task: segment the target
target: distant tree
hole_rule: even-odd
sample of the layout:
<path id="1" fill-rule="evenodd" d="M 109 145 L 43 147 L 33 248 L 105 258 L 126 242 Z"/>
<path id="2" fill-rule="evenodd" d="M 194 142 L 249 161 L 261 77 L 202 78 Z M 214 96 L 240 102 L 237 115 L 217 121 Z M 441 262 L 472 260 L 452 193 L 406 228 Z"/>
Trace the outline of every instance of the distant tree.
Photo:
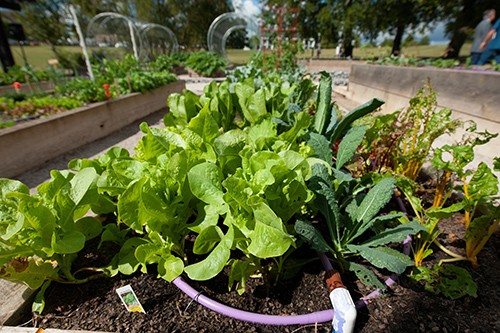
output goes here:
<path id="1" fill-rule="evenodd" d="M 199 45 L 205 48 L 208 48 L 207 41 L 207 36 L 209 28 L 212 23 L 219 15 L 233 11 L 231 0 L 186 0 L 182 1 L 172 1 L 179 5 L 177 15 L 183 19 L 185 25 L 180 29 L 179 40 L 184 44 L 194 46 Z"/>
<path id="2" fill-rule="evenodd" d="M 97 0 L 65 0 L 66 3 L 74 5 L 79 20 L 80 26 L 84 35 L 86 35 L 86 31 L 89 23 L 91 19 L 95 16 L 100 13 L 107 12 L 113 12 L 125 15 L 130 16 L 133 10 L 132 4 L 128 1 L 116 1 L 116 2 Z"/>
<path id="3" fill-rule="evenodd" d="M 181 45 L 185 45 L 189 47 L 201 46 L 208 49 L 207 40 L 207 34 L 210 26 L 216 17 L 224 13 L 234 11 L 230 0 L 185 0 L 181 1 L 167 0 L 129 0 L 130 5 L 133 9 L 131 14 L 140 20 L 165 26 L 173 31 Z"/>
<path id="4" fill-rule="evenodd" d="M 412 35 L 409 35 L 403 40 L 402 45 L 404 47 L 415 46 L 417 43 L 413 37 Z"/>
<path id="5" fill-rule="evenodd" d="M 59 55 L 55 47 L 58 43 L 65 40 L 69 37 L 69 33 L 71 29 L 70 23 L 66 20 L 69 16 L 68 7 L 64 5 L 61 1 L 55 0 L 39 0 L 31 3 L 23 2 L 21 4 L 21 10 L 19 14 L 19 21 L 22 22 L 28 36 L 37 40 L 46 42 L 50 46 L 56 57 Z"/>
<path id="6" fill-rule="evenodd" d="M 235 31 L 230 34 L 227 40 L 226 45 L 227 48 L 239 49 L 243 49 L 245 45 L 246 41 L 246 34 L 244 30 L 240 29 Z M 247 46 L 249 46 L 249 42 Z"/>
<path id="7" fill-rule="evenodd" d="M 430 38 L 427 36 L 423 36 L 425 37 L 422 37 L 418 43 L 418 45 L 430 45 Z"/>
<path id="8" fill-rule="evenodd" d="M 327 43 L 332 42 L 333 37 L 329 33 L 332 24 L 328 22 L 328 19 L 324 20 L 319 20 L 320 13 L 326 6 L 325 1 L 317 0 L 311 0 L 306 2 L 304 6 L 301 9 L 298 14 L 298 27 L 299 33 L 302 38 L 313 38 L 317 40 L 319 32 L 321 34 L 321 38 Z"/>
<path id="9" fill-rule="evenodd" d="M 399 55 L 402 44 L 403 35 L 409 31 L 418 31 L 427 27 L 438 19 L 440 13 L 438 9 L 438 5 L 437 0 L 380 0 L 374 2 L 373 7 L 377 7 L 377 22 L 379 31 L 387 32 L 394 36 L 391 54 Z"/>
<path id="10" fill-rule="evenodd" d="M 379 45 L 383 47 L 391 47 L 392 49 L 393 44 L 393 40 L 388 38 L 385 38 Z"/>

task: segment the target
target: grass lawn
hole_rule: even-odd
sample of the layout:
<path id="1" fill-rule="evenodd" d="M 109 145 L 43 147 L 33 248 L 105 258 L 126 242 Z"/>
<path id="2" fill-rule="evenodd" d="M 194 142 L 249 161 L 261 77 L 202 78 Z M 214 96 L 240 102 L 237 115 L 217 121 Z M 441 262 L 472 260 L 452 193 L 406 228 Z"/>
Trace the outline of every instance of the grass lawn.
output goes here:
<path id="1" fill-rule="evenodd" d="M 34 70 L 40 70 L 45 69 L 49 67 L 48 60 L 57 58 L 49 46 L 23 46 L 26 56 L 28 65 L 34 65 Z M 11 50 L 14 60 L 17 65 L 24 66 L 25 64 L 20 46 L 11 46 Z M 57 49 L 58 51 L 67 52 L 81 52 L 81 48 L 78 46 L 58 46 Z"/>
<path id="2" fill-rule="evenodd" d="M 403 47 L 402 53 L 407 57 L 420 57 L 424 58 L 431 57 L 439 57 L 443 55 L 447 45 L 435 45 L 433 46 L 427 45 L 425 46 L 419 46 Z M 362 48 L 354 48 L 353 52 L 353 56 L 357 58 L 358 57 L 362 59 L 369 59 L 375 57 L 381 58 L 388 57 L 390 54 L 391 48 L 387 47 L 366 48 L 360 47 Z M 461 48 L 459 56 L 462 57 L 468 57 L 470 54 L 470 50 L 472 42 L 468 41 Z M 322 49 L 321 58 L 330 58 L 335 57 L 335 49 Z M 311 51 L 307 50 L 299 57 L 304 58 L 311 58 Z M 314 57 L 316 54 L 314 51 Z"/>
<path id="3" fill-rule="evenodd" d="M 49 67 L 48 60 L 56 58 L 54 54 L 49 46 L 24 46 L 24 49 L 28 64 L 33 65 L 35 70 L 45 69 Z M 438 57 L 442 55 L 447 45 L 438 45 L 436 46 L 418 46 L 403 48 L 403 54 L 408 57 Z M 367 59 L 375 57 L 383 58 L 390 55 L 390 48 L 355 48 L 353 52 L 354 57 L 359 57 L 363 59 Z M 228 56 L 232 63 L 236 65 L 242 65 L 247 63 L 250 59 L 252 55 L 252 51 L 246 51 L 238 49 L 227 49 Z M 25 65 L 20 46 L 11 46 L 11 48 L 15 63 L 21 66 Z M 58 46 L 57 50 L 64 53 L 73 52 L 81 52 L 80 46 Z M 461 57 L 467 57 L 470 53 L 471 42 L 466 42 L 461 49 L 460 54 Z M 124 49 L 107 48 L 104 52 L 111 56 L 120 56 Z M 322 49 L 321 58 L 331 58 L 335 56 L 335 49 Z M 311 51 L 307 50 L 299 57 L 304 58 L 311 58 Z"/>
<path id="4" fill-rule="evenodd" d="M 237 65 L 243 65 L 249 62 L 253 55 L 254 51 L 250 50 L 234 49 L 226 49 L 226 52 L 231 63 Z"/>

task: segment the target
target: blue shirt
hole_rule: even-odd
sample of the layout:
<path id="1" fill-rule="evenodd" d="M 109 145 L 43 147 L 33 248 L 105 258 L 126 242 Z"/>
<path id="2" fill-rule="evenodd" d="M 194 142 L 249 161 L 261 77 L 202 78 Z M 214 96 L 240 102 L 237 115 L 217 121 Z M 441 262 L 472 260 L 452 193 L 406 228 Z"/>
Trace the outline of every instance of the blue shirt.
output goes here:
<path id="1" fill-rule="evenodd" d="M 488 48 L 491 49 L 496 49 L 494 50 L 500 49 L 500 36 L 499 32 L 500 26 L 500 19 L 498 19 L 491 29 L 491 30 L 495 30 L 497 33 L 495 38 L 491 40 L 491 42 Z"/>

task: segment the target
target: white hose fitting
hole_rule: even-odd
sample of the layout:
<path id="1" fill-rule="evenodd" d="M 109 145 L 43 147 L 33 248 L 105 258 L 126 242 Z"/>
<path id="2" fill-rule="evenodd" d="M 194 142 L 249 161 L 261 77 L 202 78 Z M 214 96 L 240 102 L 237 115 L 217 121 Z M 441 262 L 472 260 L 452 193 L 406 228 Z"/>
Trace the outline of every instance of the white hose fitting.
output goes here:
<path id="1" fill-rule="evenodd" d="M 338 333 L 352 333 L 354 329 L 357 312 L 354 303 L 350 294 L 348 290 L 344 288 L 337 288 L 330 292 L 330 299 L 332 303 L 334 310 L 334 316 L 332 322 L 333 328 L 333 332 Z"/>

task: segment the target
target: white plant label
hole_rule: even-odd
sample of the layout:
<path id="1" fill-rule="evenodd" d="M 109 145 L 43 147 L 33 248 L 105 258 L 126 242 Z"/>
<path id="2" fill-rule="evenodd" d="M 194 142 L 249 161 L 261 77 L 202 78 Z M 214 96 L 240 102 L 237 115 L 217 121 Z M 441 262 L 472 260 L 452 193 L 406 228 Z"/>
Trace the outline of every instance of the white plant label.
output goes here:
<path id="1" fill-rule="evenodd" d="M 123 303 L 130 313 L 131 312 L 140 312 L 145 313 L 145 312 L 142 306 L 133 290 L 130 285 L 126 285 L 126 286 L 116 289 L 116 291 L 118 294 Z"/>

